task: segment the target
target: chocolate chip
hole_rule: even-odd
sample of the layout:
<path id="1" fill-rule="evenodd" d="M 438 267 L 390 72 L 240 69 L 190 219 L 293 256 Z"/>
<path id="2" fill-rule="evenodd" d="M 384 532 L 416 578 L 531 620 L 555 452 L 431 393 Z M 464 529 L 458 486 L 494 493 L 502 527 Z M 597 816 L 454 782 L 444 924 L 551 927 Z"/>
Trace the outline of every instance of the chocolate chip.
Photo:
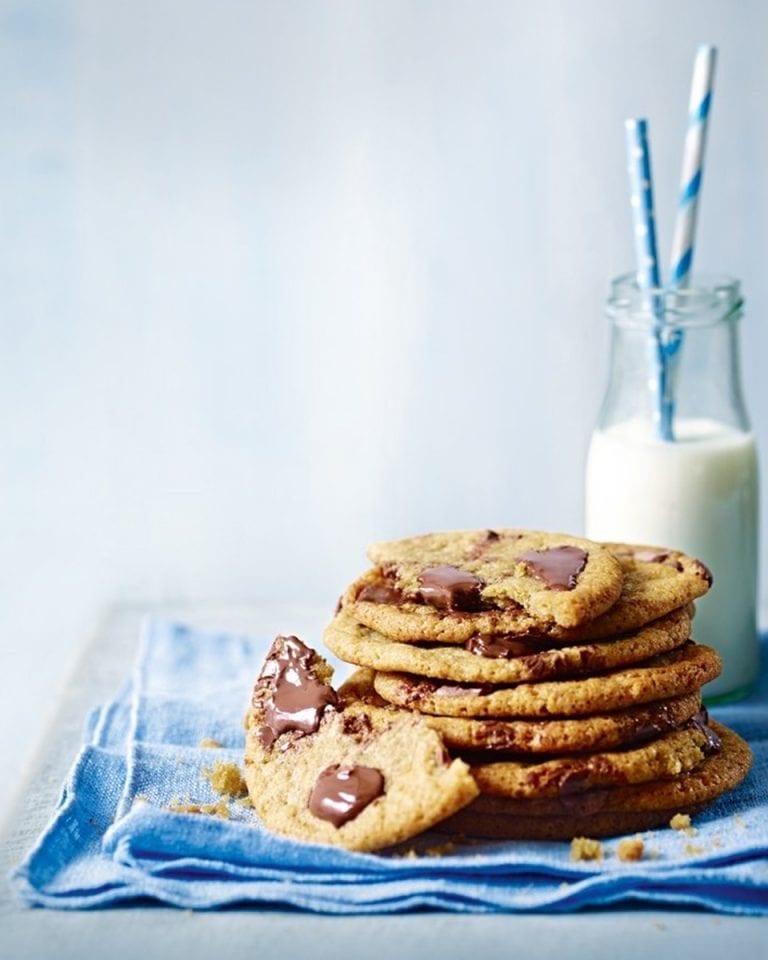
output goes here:
<path id="1" fill-rule="evenodd" d="M 669 552 L 663 552 L 642 548 L 640 549 L 631 549 L 621 552 L 619 556 L 629 556 L 640 562 L 662 564 L 670 567 L 681 573 L 685 571 L 681 562 Z"/>
<path id="2" fill-rule="evenodd" d="M 649 563 L 665 563 L 669 558 L 669 552 L 659 552 L 648 549 L 635 549 L 629 551 L 627 555 L 632 557 L 637 561 Z"/>
<path id="3" fill-rule="evenodd" d="M 495 531 L 489 529 L 482 534 L 469 549 L 465 556 L 465 560 L 475 561 L 480 559 L 493 544 L 501 540 L 501 535 Z"/>
<path id="4" fill-rule="evenodd" d="M 483 581 L 472 574 L 449 565 L 442 565 L 424 569 L 418 579 L 421 585 L 420 594 L 425 602 L 440 610 L 470 612 L 478 610 L 481 604 L 480 589 Z"/>
<path id="5" fill-rule="evenodd" d="M 580 794 L 600 787 L 609 777 L 612 783 L 619 784 L 626 783 L 628 778 L 624 773 L 613 768 L 610 763 L 597 757 L 593 757 L 573 762 L 567 770 L 559 772 L 554 780 L 560 799 Z"/>
<path id="6" fill-rule="evenodd" d="M 551 642 L 546 638 L 532 635 L 508 636 L 475 635 L 465 642 L 465 649 L 475 655 L 495 659 L 509 659 L 531 655 L 551 646 Z"/>
<path id="7" fill-rule="evenodd" d="M 363 714 L 355 714 L 351 715 L 344 715 L 342 725 L 343 733 L 360 742 L 366 739 L 372 733 L 372 725 L 369 717 Z"/>
<path id="8" fill-rule="evenodd" d="M 371 802 L 384 793 L 384 777 L 378 769 L 362 766 L 346 766 L 334 765 L 327 768 L 320 774 L 308 799 L 308 808 L 314 816 L 330 822 L 337 828 L 358 816 Z"/>
<path id="9" fill-rule="evenodd" d="M 358 601 L 370 602 L 380 604 L 401 604 L 404 599 L 403 594 L 395 587 L 391 585 L 383 583 L 366 584 L 360 591 L 357 596 Z"/>
<path id="10" fill-rule="evenodd" d="M 595 786 L 592 771 L 587 763 L 574 762 L 570 769 L 559 774 L 555 779 L 556 788 L 560 797 L 565 797 L 584 792 L 591 787 Z"/>
<path id="11" fill-rule="evenodd" d="M 719 752 L 722 746 L 720 738 L 707 724 L 709 719 L 706 708 L 702 707 L 700 711 L 691 718 L 689 725 L 694 728 L 699 730 L 705 737 L 705 742 L 702 749 L 705 756 L 709 756 Z"/>
<path id="12" fill-rule="evenodd" d="M 530 574 L 552 589 L 571 590 L 576 586 L 579 574 L 584 570 L 589 555 L 580 548 L 569 546 L 561 546 L 543 550 L 529 550 L 518 558 L 526 565 Z"/>
<path id="13" fill-rule="evenodd" d="M 713 583 L 713 575 L 707 566 L 700 561 L 696 560 L 694 566 L 694 570 L 697 575 L 703 578 L 710 588 Z"/>
<path id="14" fill-rule="evenodd" d="M 626 717 L 630 725 L 629 734 L 632 742 L 640 742 L 654 738 L 675 728 L 676 720 L 673 710 L 668 702 L 661 702 L 651 705 L 639 715 Z"/>
<path id="15" fill-rule="evenodd" d="M 254 689 L 254 705 L 263 708 L 264 722 L 257 735 L 263 747 L 269 749 L 281 734 L 294 731 L 302 735 L 316 731 L 326 710 L 335 706 L 337 699 L 335 691 L 316 677 L 312 662 L 316 653 L 294 636 L 279 636 L 273 643 Z"/>

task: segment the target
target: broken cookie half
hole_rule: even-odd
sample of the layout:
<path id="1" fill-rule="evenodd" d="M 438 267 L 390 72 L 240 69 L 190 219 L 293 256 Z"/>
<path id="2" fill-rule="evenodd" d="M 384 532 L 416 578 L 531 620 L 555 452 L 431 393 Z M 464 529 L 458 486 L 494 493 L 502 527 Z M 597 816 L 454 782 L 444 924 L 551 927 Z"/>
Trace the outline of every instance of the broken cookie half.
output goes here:
<path id="1" fill-rule="evenodd" d="M 311 842 L 329 844 L 360 851 L 376 850 L 413 837 L 461 809 L 476 797 L 479 791 L 464 761 L 450 759 L 439 735 L 417 716 L 395 718 L 378 711 L 345 710 L 330 684 L 332 669 L 316 652 L 291 635 L 275 639 L 256 684 L 246 722 L 245 778 L 252 804 L 265 826 L 277 833 Z"/>

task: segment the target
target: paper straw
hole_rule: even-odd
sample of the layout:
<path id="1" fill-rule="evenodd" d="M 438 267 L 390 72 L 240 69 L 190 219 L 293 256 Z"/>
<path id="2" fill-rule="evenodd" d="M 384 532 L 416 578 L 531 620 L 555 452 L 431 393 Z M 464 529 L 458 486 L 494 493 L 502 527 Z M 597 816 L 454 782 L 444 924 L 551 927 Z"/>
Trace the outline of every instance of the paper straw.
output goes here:
<path id="1" fill-rule="evenodd" d="M 625 121 L 626 142 L 635 246 L 637 285 L 642 290 L 658 291 L 661 286 L 657 251 L 650 152 L 648 140 L 648 125 L 646 120 L 632 118 Z M 654 368 L 654 416 L 659 436 L 665 440 L 672 440 L 672 409 L 666 356 L 662 340 L 663 306 L 658 295 L 651 297 L 650 303 L 655 319 L 652 356 Z"/>
<path id="2" fill-rule="evenodd" d="M 709 115 L 712 96 L 717 51 L 714 46 L 705 45 L 698 48 L 695 58 L 689 107 L 688 127 L 685 141 L 680 190 L 674 231 L 669 285 L 674 288 L 688 287 L 690 281 L 694 251 L 698 204 L 700 194 Z"/>

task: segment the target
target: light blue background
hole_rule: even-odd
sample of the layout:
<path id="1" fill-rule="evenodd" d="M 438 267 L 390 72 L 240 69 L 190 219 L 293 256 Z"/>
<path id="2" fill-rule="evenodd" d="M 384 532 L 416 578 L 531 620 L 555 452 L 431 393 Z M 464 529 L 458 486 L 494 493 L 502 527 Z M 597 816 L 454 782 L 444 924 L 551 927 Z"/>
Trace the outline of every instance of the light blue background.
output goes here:
<path id="1" fill-rule="evenodd" d="M 718 44 L 720 59 L 699 233 L 698 266 L 741 276 L 749 299 L 743 337 L 745 389 L 762 450 L 768 450 L 767 138 L 768 6 L 759 2 L 490 2 L 154 2 L 150 1 L 0 2 L 2 148 L 0 152 L 0 326 L 0 642 L 6 694 L 0 705 L 5 792 L 43 722 L 81 639 L 95 630 L 104 607 L 117 602 L 290 599 L 328 604 L 363 564 L 369 540 L 437 528 L 506 524 L 580 530 L 585 449 L 606 375 L 607 326 L 601 312 L 608 280 L 633 263 L 621 121 L 645 113 L 651 125 L 663 263 L 668 254 L 693 52 L 702 40 Z"/>

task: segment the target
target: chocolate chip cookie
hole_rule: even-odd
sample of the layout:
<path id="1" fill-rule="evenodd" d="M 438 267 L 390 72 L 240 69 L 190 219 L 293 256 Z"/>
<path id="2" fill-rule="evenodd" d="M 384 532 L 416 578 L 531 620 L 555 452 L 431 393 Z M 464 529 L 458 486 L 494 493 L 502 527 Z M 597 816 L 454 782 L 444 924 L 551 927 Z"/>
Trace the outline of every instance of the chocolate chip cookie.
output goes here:
<path id="1" fill-rule="evenodd" d="M 534 817 L 538 818 L 594 816 L 599 813 L 623 813 L 659 810 L 684 812 L 712 800 L 735 787 L 744 780 L 752 764 L 752 753 L 748 745 L 733 731 L 714 721 L 709 721 L 708 726 L 721 745 L 692 770 L 674 778 L 610 788 L 591 790 L 576 794 L 562 793 L 557 796 L 532 799 L 518 799 L 483 794 L 467 808 L 467 816 Z"/>
<path id="2" fill-rule="evenodd" d="M 414 716 L 379 721 L 375 716 L 347 714 L 330 684 L 331 668 L 312 650 L 295 637 L 277 637 L 255 687 L 251 707 L 246 718 L 245 778 L 252 804 L 263 823 L 272 831 L 308 841 L 364 851 L 378 849 L 410 838 L 469 803 L 479 792 L 466 764 L 449 757 L 438 734 Z"/>
<path id="3" fill-rule="evenodd" d="M 602 547 L 609 550 L 621 567 L 622 587 L 616 602 L 603 612 L 578 625 L 568 625 L 552 620 L 537 619 L 525 608 L 502 611 L 493 607 L 473 612 L 464 612 L 448 609 L 441 611 L 421 601 L 418 593 L 407 595 L 399 589 L 393 571 L 387 567 L 375 567 L 350 586 L 343 597 L 343 605 L 362 623 L 399 642 L 431 640 L 447 643 L 464 643 L 476 635 L 515 634 L 533 633 L 572 643 L 605 638 L 635 630 L 689 603 L 706 593 L 712 582 L 711 574 L 701 562 L 676 550 L 621 544 L 607 544 Z"/>
<path id="4" fill-rule="evenodd" d="M 639 662 L 679 647 L 689 639 L 691 630 L 691 611 L 685 606 L 636 631 L 611 640 L 564 647 L 554 647 L 548 637 L 478 636 L 470 638 L 463 647 L 436 643 L 408 644 L 395 641 L 356 621 L 349 610 L 343 608 L 325 630 L 324 641 L 334 654 L 347 662 L 387 672 L 402 672 L 462 682 L 510 683 L 560 678 L 598 672 Z"/>
<path id="5" fill-rule="evenodd" d="M 375 691 L 388 702 L 420 712 L 445 716 L 532 717 L 585 715 L 614 710 L 694 692 L 719 674 L 721 663 L 719 655 L 709 647 L 688 642 L 681 648 L 653 658 L 640 665 L 614 670 L 600 675 L 568 680 L 521 683 L 514 686 L 460 684 L 399 673 L 376 673 L 374 679 Z"/>
<path id="6" fill-rule="evenodd" d="M 449 624 L 471 623 L 473 633 L 515 632 L 548 627 L 572 628 L 594 619 L 613 605 L 620 595 L 623 580 L 622 567 L 610 551 L 591 541 L 558 534 L 503 529 L 481 531 L 437 533 L 373 545 L 367 553 L 377 567 L 344 598 L 359 620 L 386 634 L 404 640 L 426 637 L 430 622 L 442 622 L 448 629 L 433 631 L 432 639 L 455 642 Z"/>
<path id="7" fill-rule="evenodd" d="M 672 779 L 693 770 L 720 749 L 720 740 L 710 727 L 705 712 L 700 712 L 681 728 L 658 737 L 651 742 L 630 749 L 577 756 L 564 756 L 540 762 L 525 760 L 511 760 L 471 765 L 472 774 L 482 793 L 517 799 L 535 799 L 567 797 L 601 788 Z"/>
<path id="8" fill-rule="evenodd" d="M 469 837 L 505 839 L 568 840 L 575 836 L 603 837 L 629 833 L 667 825 L 676 813 L 696 814 L 708 803 L 739 785 L 748 774 L 753 756 L 747 744 L 731 730 L 713 721 L 710 727 L 721 742 L 721 749 L 706 759 L 692 771 L 673 779 L 588 792 L 579 795 L 541 800 L 520 800 L 484 795 L 436 827 L 439 832 L 460 833 Z"/>
<path id="9" fill-rule="evenodd" d="M 452 751 L 494 754 L 571 754 L 580 752 L 603 751 L 640 743 L 656 738 L 683 725 L 701 710 L 701 699 L 698 692 L 616 711 L 568 718 L 560 717 L 545 719 L 482 719 L 421 714 L 422 720 L 440 734 L 446 746 Z M 348 711 L 383 709 L 391 713 L 410 712 L 387 702 L 376 693 L 373 685 L 374 671 L 362 667 L 353 673 L 339 689 L 339 696 Z"/>

